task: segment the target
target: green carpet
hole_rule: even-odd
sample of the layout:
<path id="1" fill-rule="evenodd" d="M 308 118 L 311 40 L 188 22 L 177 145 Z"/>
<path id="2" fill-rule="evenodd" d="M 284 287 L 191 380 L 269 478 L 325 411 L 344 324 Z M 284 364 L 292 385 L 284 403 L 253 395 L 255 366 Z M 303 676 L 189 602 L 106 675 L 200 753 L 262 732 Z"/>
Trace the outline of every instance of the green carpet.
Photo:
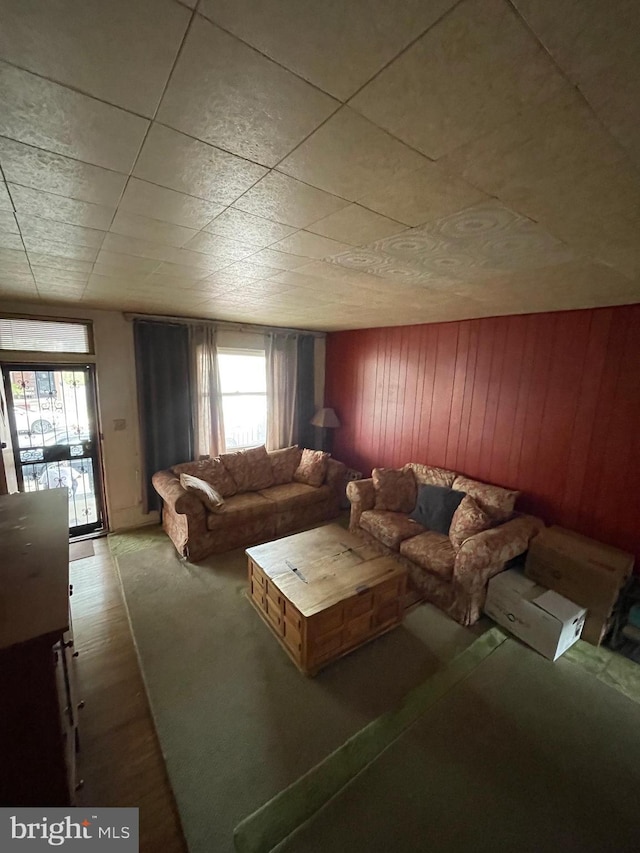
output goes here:
<path id="1" fill-rule="evenodd" d="M 373 853 L 435 851 L 442 853 L 509 851 L 515 853 L 637 851 L 640 837 L 638 794 L 640 787 L 640 707 L 564 658 L 553 664 L 510 638 L 459 681 L 306 822 L 278 845 L 254 848 L 289 853 L 326 853 L 333 850 Z"/>
<path id="2" fill-rule="evenodd" d="M 109 548 L 113 556 L 116 557 L 148 548 L 154 545 L 166 542 L 167 537 L 160 525 L 152 525 L 117 533 L 112 533 L 108 535 L 108 540 Z"/>
<path id="3" fill-rule="evenodd" d="M 408 693 L 464 650 L 486 629 L 488 622 L 472 631 L 461 627 L 430 606 L 418 607 L 407 616 L 403 625 L 331 665 L 311 680 L 298 672 L 246 598 L 246 558 L 241 550 L 211 558 L 198 565 L 180 559 L 168 539 L 162 535 L 152 544 L 116 556 L 134 637 L 163 755 L 191 853 L 233 852 L 233 828 L 373 721 L 401 705 Z M 147 533 L 143 531 L 131 541 L 144 543 Z"/>
<path id="4" fill-rule="evenodd" d="M 299 674 L 246 600 L 246 560 L 242 550 L 210 558 L 199 566 L 181 560 L 159 527 L 110 536 L 111 551 L 115 554 L 153 714 L 191 853 L 231 851 L 234 826 L 238 850 L 262 852 L 276 847 L 297 852 L 288 837 L 297 839 L 307 821 L 314 825 L 323 811 L 408 733 L 452 692 L 460 678 L 466 681 L 482 662 L 504 646 L 504 635 L 496 628 L 477 639 L 492 624 L 485 620 L 472 630 L 462 628 L 427 604 L 409 613 L 403 626 L 327 668 L 314 680 Z M 580 677 L 593 689 L 609 694 L 611 686 L 640 703 L 640 667 L 610 651 L 579 643 L 553 665 L 515 641 L 507 641 L 537 662 L 533 666 L 544 690 L 546 682 Z M 603 729 L 614 731 L 617 722 L 603 715 Z M 399 847 L 386 849 L 419 850 L 424 847 Z"/>

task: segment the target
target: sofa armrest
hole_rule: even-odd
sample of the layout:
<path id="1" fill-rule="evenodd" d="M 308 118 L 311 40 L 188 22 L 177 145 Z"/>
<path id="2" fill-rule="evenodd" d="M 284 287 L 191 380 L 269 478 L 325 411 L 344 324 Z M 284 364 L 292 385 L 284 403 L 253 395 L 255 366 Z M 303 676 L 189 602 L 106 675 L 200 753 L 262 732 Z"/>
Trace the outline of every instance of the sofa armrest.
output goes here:
<path id="1" fill-rule="evenodd" d="M 375 492 L 372 478 L 367 479 L 353 480 L 348 483 L 346 489 L 346 493 L 351 505 L 351 509 L 349 529 L 352 531 L 358 531 L 360 524 L 360 515 L 366 510 L 375 508 Z"/>
<path id="2" fill-rule="evenodd" d="M 452 580 L 470 593 L 484 588 L 491 577 L 503 570 L 507 561 L 525 552 L 531 539 L 545 526 L 542 520 L 530 515 L 521 515 L 498 526 L 474 535 L 465 540 L 457 552 Z"/>
<path id="3" fill-rule="evenodd" d="M 182 487 L 178 478 L 169 470 L 164 470 L 155 473 L 152 477 L 153 486 L 165 503 L 176 513 L 194 516 L 204 516 L 206 511 L 204 506 L 197 496 L 187 491 Z"/>

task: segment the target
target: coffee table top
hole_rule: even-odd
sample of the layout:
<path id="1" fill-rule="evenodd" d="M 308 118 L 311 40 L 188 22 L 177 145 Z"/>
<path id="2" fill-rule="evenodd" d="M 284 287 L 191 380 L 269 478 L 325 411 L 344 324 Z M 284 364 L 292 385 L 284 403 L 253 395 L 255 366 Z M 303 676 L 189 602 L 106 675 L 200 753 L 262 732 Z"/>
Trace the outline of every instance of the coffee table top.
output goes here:
<path id="1" fill-rule="evenodd" d="M 382 582 L 405 574 L 406 570 L 392 557 L 380 556 L 378 551 L 338 525 L 331 524 L 246 549 L 246 553 L 264 572 L 289 601 L 306 617 L 310 616 L 358 593 L 363 593 Z"/>

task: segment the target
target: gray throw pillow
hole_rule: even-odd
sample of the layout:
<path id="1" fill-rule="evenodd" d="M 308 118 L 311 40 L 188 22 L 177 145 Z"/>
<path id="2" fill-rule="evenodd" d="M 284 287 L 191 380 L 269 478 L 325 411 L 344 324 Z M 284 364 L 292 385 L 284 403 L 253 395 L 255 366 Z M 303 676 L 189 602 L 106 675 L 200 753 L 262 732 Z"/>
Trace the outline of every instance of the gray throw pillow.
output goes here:
<path id="1" fill-rule="evenodd" d="M 465 496 L 464 492 L 459 491 L 444 487 L 425 484 L 419 486 L 417 501 L 410 518 L 419 523 L 429 530 L 445 535 L 449 535 L 449 530 L 454 513 Z"/>

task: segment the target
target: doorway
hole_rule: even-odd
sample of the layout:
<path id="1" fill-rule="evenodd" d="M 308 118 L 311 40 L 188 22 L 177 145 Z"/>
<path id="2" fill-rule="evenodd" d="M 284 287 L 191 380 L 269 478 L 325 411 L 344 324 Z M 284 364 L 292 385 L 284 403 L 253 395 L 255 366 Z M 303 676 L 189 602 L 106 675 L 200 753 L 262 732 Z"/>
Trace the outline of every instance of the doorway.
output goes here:
<path id="1" fill-rule="evenodd" d="M 71 537 L 101 531 L 105 526 L 100 457 L 100 447 L 96 411 L 95 377 L 93 366 L 28 364 L 3 366 L 3 374 L 19 491 L 29 492 L 58 488 L 68 488 L 69 532 Z"/>

